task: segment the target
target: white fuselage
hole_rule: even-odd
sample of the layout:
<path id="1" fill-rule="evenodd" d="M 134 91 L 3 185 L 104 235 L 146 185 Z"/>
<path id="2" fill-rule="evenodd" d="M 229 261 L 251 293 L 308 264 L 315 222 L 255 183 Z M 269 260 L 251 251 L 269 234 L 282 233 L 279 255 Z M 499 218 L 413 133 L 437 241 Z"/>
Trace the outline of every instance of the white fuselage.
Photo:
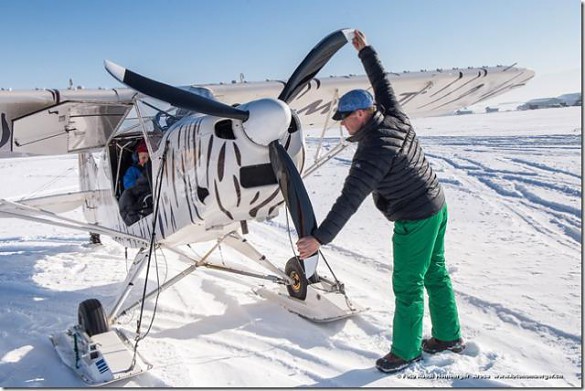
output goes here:
<path id="1" fill-rule="evenodd" d="M 155 242 L 176 245 L 213 239 L 238 227 L 240 221 L 261 220 L 278 215 L 278 209 L 284 202 L 278 184 L 269 178 L 270 170 L 269 149 L 266 143 L 276 139 L 284 146 L 300 171 L 304 160 L 304 151 L 302 131 L 296 118 L 296 130 L 289 134 L 290 114 L 277 120 L 266 118 L 267 104 L 274 106 L 274 100 L 260 100 L 259 104 L 252 102 L 246 105 L 251 114 L 248 121 L 231 120 L 210 116 L 186 116 L 166 131 L 151 154 L 154 204 L 159 200 L 159 208 L 155 231 Z M 80 154 L 80 177 L 82 190 L 92 190 L 84 205 L 84 214 L 89 222 L 143 238 L 151 239 L 154 212 L 128 227 L 121 217 L 112 184 L 110 161 L 108 153 L 105 149 L 102 153 Z M 122 238 L 116 238 L 129 247 L 143 247 L 143 243 Z"/>

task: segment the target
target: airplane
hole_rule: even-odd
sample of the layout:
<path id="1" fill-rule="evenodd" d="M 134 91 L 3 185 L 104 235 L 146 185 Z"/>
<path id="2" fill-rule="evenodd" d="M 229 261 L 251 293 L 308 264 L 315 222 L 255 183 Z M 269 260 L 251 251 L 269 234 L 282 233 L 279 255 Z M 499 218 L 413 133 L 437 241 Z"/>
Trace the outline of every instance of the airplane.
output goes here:
<path id="1" fill-rule="evenodd" d="M 28 91 L 0 91 L 0 157 L 18 156 L 78 154 L 80 191 L 20 200 L 0 199 L 0 216 L 21 219 L 89 232 L 92 241 L 98 244 L 100 235 L 107 235 L 126 247 L 139 249 L 124 281 L 121 290 L 108 314 L 100 301 L 91 297 L 78 305 L 78 324 L 50 337 L 63 362 L 88 384 L 101 385 L 135 376 L 148 370 L 152 366 L 136 351 L 141 332 L 139 322 L 134 345 L 115 325 L 121 316 L 139 306 L 141 320 L 145 302 L 196 270 L 205 267 L 268 281 L 275 284 L 276 290 L 263 287 L 254 290 L 259 296 L 277 302 L 288 310 L 315 322 L 329 322 L 356 315 L 365 309 L 349 300 L 344 285 L 334 276 L 329 278 L 317 272 L 321 254 L 317 253 L 305 260 L 293 255 L 282 268 L 257 250 L 245 237 L 248 232 L 248 221 L 265 221 L 276 217 L 284 204 L 299 237 L 309 235 L 316 226 L 316 219 L 302 178 L 314 172 L 349 145 L 341 135 L 335 146 L 319 154 L 326 130 L 336 125 L 330 121 L 340 95 L 354 88 L 372 89 L 366 75 L 316 78 L 317 74 L 340 49 L 353 39 L 354 29 L 340 29 L 326 36 L 303 59 L 287 81 L 246 82 L 175 87 L 149 78 L 106 60 L 104 69 L 128 88 L 104 89 L 55 89 Z M 534 71 L 514 66 L 504 66 L 396 73 L 389 75 L 399 102 L 411 117 L 443 115 L 522 86 L 534 76 Z M 144 198 L 132 200 L 138 204 L 137 217 L 131 219 L 123 212 L 122 201 L 129 193 L 122 181 L 124 172 L 134 162 L 136 146 L 143 141 L 147 145 L 151 163 L 146 168 L 149 190 Z M 152 291 L 146 291 L 152 255 L 157 248 L 177 253 L 189 266 Z M 209 256 L 223 243 L 266 269 L 271 274 L 260 274 L 213 263 Z M 319 147 L 311 165 L 307 165 L 305 134 L 306 128 L 321 128 Z M 215 240 L 209 252 L 199 259 L 183 250 L 182 245 Z M 146 269 L 144 292 L 138 301 L 126 305 L 132 288 Z M 74 220 L 61 213 L 82 207 L 85 221 Z"/>

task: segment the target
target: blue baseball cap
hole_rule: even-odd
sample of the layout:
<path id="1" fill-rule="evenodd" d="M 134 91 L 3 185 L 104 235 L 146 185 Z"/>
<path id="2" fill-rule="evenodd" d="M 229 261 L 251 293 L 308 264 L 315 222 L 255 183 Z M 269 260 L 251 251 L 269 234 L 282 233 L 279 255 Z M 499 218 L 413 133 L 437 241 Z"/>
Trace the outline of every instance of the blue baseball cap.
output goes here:
<path id="1" fill-rule="evenodd" d="M 374 106 L 374 100 L 372 96 L 368 91 L 361 89 L 356 89 L 348 92 L 341 97 L 339 101 L 338 107 L 336 113 L 332 116 L 333 120 L 339 121 L 343 118 L 343 114 L 352 112 L 361 109 L 366 109 Z"/>

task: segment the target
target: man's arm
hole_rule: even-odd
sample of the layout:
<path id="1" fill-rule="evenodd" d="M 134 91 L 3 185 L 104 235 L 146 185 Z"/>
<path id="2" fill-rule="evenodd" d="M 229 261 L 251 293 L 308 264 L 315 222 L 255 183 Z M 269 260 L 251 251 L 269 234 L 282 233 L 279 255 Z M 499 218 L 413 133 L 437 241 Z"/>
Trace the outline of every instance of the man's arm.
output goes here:
<path id="1" fill-rule="evenodd" d="M 386 74 L 383 66 L 376 52 L 373 47 L 368 45 L 364 34 L 357 30 L 355 36 L 352 42 L 358 53 L 374 91 L 375 100 L 378 105 L 383 108 L 385 114 L 397 117 L 404 121 L 407 117 L 397 100 L 389 79 Z"/>
<path id="2" fill-rule="evenodd" d="M 315 253 L 322 244 L 326 244 L 332 241 L 347 222 L 351 216 L 355 213 L 367 195 L 371 193 L 377 177 L 383 175 L 379 168 L 367 162 L 359 161 L 354 161 L 351 168 L 348 176 L 345 181 L 341 194 L 337 199 L 326 217 L 319 227 L 313 232 L 311 236 L 300 238 L 297 243 L 297 248 L 300 254 L 300 259 L 305 259 Z M 374 177 L 370 174 L 374 173 Z"/>
<path id="3" fill-rule="evenodd" d="M 347 222 L 351 216 L 355 213 L 365 198 L 373 191 L 376 186 L 388 171 L 392 160 L 390 154 L 379 151 L 375 148 L 365 150 L 356 152 L 357 157 L 354 160 L 348 176 L 345 181 L 341 194 L 335 202 L 327 216 L 317 229 L 313 232 L 313 236 L 323 245 L 332 241 Z"/>

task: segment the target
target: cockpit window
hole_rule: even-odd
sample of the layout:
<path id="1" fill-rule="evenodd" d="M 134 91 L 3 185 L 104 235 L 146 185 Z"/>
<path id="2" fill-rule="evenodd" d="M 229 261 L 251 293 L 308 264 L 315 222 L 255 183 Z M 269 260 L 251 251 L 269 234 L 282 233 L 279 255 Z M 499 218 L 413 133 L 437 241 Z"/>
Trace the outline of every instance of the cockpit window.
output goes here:
<path id="1" fill-rule="evenodd" d="M 152 196 L 153 182 L 152 167 L 145 140 L 140 133 L 135 135 L 114 139 L 110 142 L 109 149 L 110 161 L 112 173 L 112 184 L 115 197 L 118 202 L 121 216 L 128 226 L 133 224 L 142 218 L 152 213 Z"/>

